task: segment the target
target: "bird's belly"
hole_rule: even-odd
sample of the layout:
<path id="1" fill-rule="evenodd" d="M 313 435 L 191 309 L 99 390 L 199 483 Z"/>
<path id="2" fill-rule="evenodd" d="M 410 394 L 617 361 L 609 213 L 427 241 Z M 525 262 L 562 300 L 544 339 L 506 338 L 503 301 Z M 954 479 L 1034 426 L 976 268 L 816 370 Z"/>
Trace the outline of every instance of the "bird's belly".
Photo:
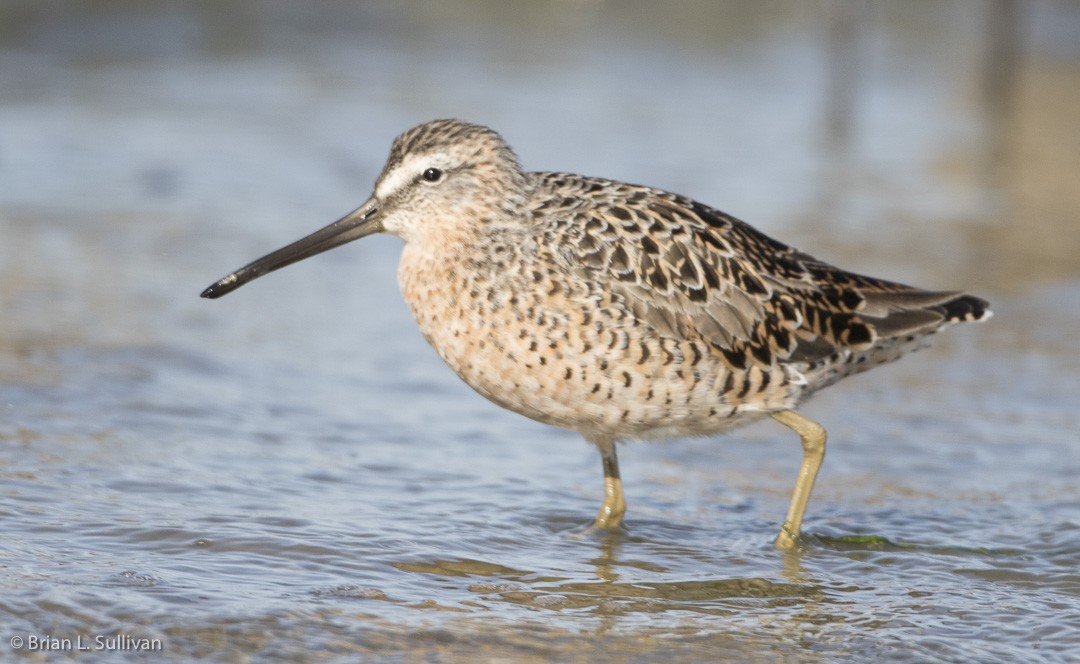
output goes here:
<path id="1" fill-rule="evenodd" d="M 409 268 L 404 258 L 398 274 L 402 290 L 423 335 L 440 356 L 467 384 L 492 402 L 535 420 L 579 431 L 587 437 L 656 438 L 717 433 L 744 424 L 772 410 L 791 407 L 798 396 L 791 383 L 754 369 L 733 377 L 718 355 L 691 350 L 685 342 L 659 338 L 648 327 L 614 323 L 588 308 L 591 303 L 541 289 L 538 293 L 508 281 L 482 288 L 453 273 L 434 278 L 430 268 L 422 272 Z"/>
<path id="2" fill-rule="evenodd" d="M 713 371 L 698 372 L 696 376 L 647 363 L 639 366 L 636 358 L 611 352 L 598 356 L 548 347 L 546 352 L 533 351 L 531 342 L 512 335 L 503 335 L 499 329 L 484 328 L 465 330 L 449 325 L 450 335 L 440 334 L 444 329 L 426 330 L 425 335 L 444 361 L 471 387 L 496 404 L 540 422 L 573 429 L 589 437 L 635 438 L 660 438 L 718 433 L 749 422 L 767 411 L 746 403 L 726 403 L 719 387 L 723 380 Z"/>

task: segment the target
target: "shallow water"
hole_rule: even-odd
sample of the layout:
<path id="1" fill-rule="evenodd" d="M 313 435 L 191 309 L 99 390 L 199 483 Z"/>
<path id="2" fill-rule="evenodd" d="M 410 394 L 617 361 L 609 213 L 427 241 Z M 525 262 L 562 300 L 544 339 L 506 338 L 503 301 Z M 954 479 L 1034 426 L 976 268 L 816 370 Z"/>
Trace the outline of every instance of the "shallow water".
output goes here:
<path id="1" fill-rule="evenodd" d="M 835 4 L 813 13 L 800 3 L 687 4 L 663 14 L 590 3 L 534 4 L 525 16 L 485 2 L 294 9 L 289 3 L 27 3 L 0 7 L 0 657 L 129 659 L 132 650 L 93 651 L 97 635 L 160 640 L 154 659 L 327 661 L 342 658 L 460 661 L 544 660 L 1066 661 L 1080 644 L 1080 352 L 1080 221 L 1080 11 L 1070 2 Z M 373 238 L 289 268 L 214 303 L 196 297 L 204 286 L 236 267 L 335 218 L 364 200 L 394 134 L 438 115 L 467 117 L 502 130 L 529 168 L 571 170 L 653 184 L 698 197 L 816 255 L 845 266 L 933 288 L 965 287 L 993 301 L 996 316 L 988 324 L 949 331 L 927 350 L 824 391 L 804 408 L 830 430 L 830 449 L 804 524 L 808 546 L 788 555 L 771 549 L 799 461 L 798 441 L 782 426 L 765 422 L 721 438 L 626 445 L 620 453 L 630 508 L 625 531 L 587 532 L 602 491 L 598 455 L 577 437 L 499 410 L 462 385 L 423 343 L 396 291 L 397 239 Z M 30 636 L 82 641 L 90 650 L 29 651 Z"/>

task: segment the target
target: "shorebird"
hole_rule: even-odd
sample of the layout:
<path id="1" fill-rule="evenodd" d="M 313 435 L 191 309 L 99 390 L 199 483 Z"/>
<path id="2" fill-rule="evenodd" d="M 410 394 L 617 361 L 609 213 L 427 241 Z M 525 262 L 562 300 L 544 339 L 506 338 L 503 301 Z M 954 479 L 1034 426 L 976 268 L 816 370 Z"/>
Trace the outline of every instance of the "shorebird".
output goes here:
<path id="1" fill-rule="evenodd" d="M 796 546 L 807 502 L 825 453 L 825 428 L 794 410 L 809 395 L 848 376 L 896 359 L 925 343 L 926 337 L 953 323 L 983 320 L 991 315 L 986 301 L 958 291 L 929 291 L 845 271 L 775 240 L 730 215 L 686 197 L 645 186 L 558 172 L 525 172 L 505 140 L 492 129 L 458 120 L 435 120 L 397 136 L 371 196 L 363 205 L 330 225 L 246 265 L 207 288 L 201 296 L 215 299 L 273 270 L 374 233 L 387 232 L 405 241 L 397 271 L 400 289 L 425 339 L 464 382 L 494 403 L 535 420 L 579 432 L 599 449 L 604 476 L 604 499 L 593 526 L 613 529 L 621 524 L 626 507 L 616 453 L 616 441 L 714 435 L 768 416 L 797 432 L 804 453 L 789 508 L 774 546 L 785 551 Z"/>

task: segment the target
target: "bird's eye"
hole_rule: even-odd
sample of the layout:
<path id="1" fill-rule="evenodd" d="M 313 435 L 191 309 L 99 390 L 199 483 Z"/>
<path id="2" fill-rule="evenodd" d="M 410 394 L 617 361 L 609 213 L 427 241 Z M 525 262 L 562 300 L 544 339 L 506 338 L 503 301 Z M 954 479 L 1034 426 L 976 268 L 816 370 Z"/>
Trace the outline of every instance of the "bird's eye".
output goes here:
<path id="1" fill-rule="evenodd" d="M 444 174 L 442 170 L 435 168 L 427 168 L 422 174 L 423 179 L 427 181 L 432 183 L 437 182 L 442 178 Z"/>

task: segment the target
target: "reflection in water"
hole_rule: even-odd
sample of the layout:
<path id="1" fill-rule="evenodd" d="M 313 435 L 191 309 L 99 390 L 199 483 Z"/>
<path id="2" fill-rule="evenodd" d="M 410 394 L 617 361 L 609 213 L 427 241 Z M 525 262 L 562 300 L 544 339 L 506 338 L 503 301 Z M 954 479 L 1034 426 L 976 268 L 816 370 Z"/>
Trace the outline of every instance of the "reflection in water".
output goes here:
<path id="1" fill-rule="evenodd" d="M 797 550 L 783 554 L 783 574 L 788 582 L 781 583 L 762 578 L 724 578 L 662 581 L 621 580 L 620 569 L 647 570 L 658 577 L 672 576 L 671 571 L 652 562 L 628 559 L 620 554 L 629 537 L 624 530 L 598 532 L 590 530 L 583 538 L 598 554 L 587 562 L 593 569 L 592 580 L 580 580 L 581 574 L 572 572 L 564 576 L 514 569 L 498 564 L 472 559 L 447 559 L 428 562 L 394 562 L 394 567 L 405 572 L 441 577 L 470 579 L 467 590 L 478 595 L 479 608 L 490 602 L 502 602 L 544 611 L 572 611 L 597 618 L 595 634 L 616 632 L 637 622 L 642 614 L 695 614 L 731 617 L 747 610 L 776 610 L 778 619 L 787 614 L 797 624 L 816 614 L 812 607 L 827 598 L 820 588 L 809 581 L 800 564 L 802 552 Z M 416 606 L 433 607 L 435 600 L 428 600 Z"/>

